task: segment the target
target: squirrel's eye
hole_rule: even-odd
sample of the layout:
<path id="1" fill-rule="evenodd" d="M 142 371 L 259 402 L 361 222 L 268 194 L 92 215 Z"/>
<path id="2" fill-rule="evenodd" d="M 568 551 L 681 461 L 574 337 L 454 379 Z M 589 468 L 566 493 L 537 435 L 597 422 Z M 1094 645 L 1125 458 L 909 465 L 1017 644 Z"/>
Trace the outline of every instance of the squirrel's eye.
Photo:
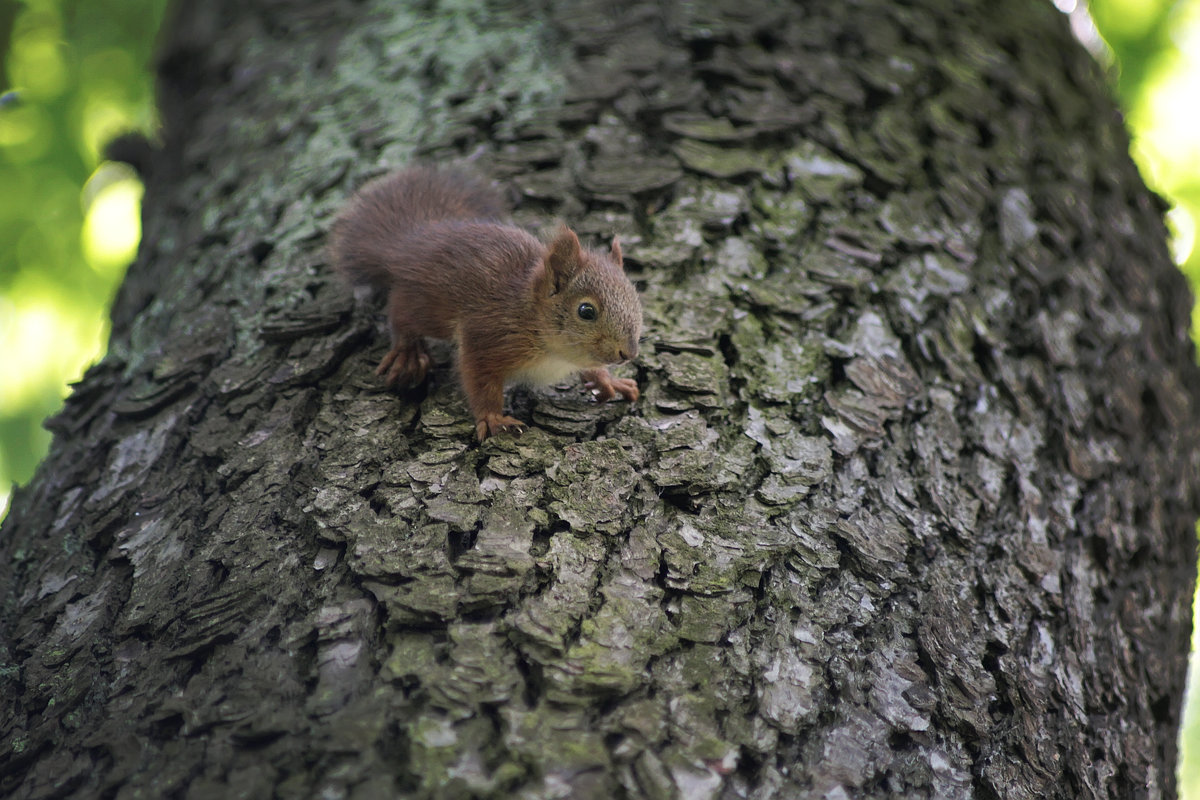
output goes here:
<path id="1" fill-rule="evenodd" d="M 586 321 L 593 321 L 599 316 L 595 305 L 589 302 L 584 302 L 579 305 L 577 311 L 579 317 Z"/>

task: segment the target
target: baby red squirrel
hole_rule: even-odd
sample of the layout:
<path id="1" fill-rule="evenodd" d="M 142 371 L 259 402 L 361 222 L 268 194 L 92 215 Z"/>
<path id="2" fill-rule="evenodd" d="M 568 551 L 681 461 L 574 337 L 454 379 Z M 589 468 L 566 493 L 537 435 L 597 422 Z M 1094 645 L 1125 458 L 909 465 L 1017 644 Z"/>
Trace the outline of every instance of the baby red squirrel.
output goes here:
<path id="1" fill-rule="evenodd" d="M 615 237 L 608 254 L 583 248 L 574 232 L 562 225 L 548 246 L 520 228 L 496 222 L 506 211 L 499 194 L 476 180 L 456 172 L 414 166 L 366 184 L 340 213 L 331 230 L 330 251 L 335 267 L 353 283 L 369 285 L 386 293 L 392 347 L 375 370 L 390 384 L 420 384 L 431 364 L 423 336 L 454 341 L 461 381 L 475 420 L 479 441 L 502 431 L 521 432 L 525 423 L 503 414 L 504 388 L 509 382 L 545 386 L 577 373 L 597 388 L 601 401 L 621 395 L 634 402 L 639 394 L 635 380 L 612 377 L 604 365 L 626 362 L 637 355 L 642 313 L 638 295 L 623 271 L 622 251 Z"/>

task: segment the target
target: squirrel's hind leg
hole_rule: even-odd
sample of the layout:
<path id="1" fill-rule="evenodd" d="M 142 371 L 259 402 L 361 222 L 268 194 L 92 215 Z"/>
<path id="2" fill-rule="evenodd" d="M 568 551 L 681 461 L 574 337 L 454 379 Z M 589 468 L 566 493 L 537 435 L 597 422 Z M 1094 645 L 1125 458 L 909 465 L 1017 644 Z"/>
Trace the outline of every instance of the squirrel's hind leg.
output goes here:
<path id="1" fill-rule="evenodd" d="M 431 360 L 422 336 L 412 331 L 401 299 L 393 292 L 389 300 L 388 317 L 391 334 L 392 348 L 382 359 L 376 371 L 377 375 L 386 375 L 385 382 L 389 385 L 415 386 L 423 382 L 430 366 Z"/>
<path id="2" fill-rule="evenodd" d="M 423 382 L 431 363 L 430 357 L 423 342 L 419 339 L 411 339 L 406 342 L 395 343 L 392 348 L 383 358 L 376 370 L 377 375 L 386 375 L 385 382 L 390 385 L 416 386 Z"/>

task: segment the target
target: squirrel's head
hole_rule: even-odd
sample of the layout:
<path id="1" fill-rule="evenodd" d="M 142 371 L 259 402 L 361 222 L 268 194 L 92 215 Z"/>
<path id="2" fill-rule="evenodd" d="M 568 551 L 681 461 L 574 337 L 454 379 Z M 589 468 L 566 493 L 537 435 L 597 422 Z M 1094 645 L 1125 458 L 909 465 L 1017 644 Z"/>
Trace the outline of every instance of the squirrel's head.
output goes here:
<path id="1" fill-rule="evenodd" d="M 582 249 L 576 233 L 562 225 L 549 245 L 545 263 L 544 286 L 551 299 L 552 316 L 549 346 L 560 356 L 584 368 L 624 362 L 636 358 L 642 321 L 642 310 L 637 292 L 625 274 L 620 246 L 615 237 L 608 253 Z"/>

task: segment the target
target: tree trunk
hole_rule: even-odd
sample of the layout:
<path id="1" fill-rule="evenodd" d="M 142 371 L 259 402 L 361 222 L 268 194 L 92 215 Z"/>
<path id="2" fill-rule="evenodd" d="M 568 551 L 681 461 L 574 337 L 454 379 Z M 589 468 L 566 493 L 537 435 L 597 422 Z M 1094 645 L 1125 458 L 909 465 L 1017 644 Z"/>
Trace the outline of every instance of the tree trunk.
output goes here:
<path id="1" fill-rule="evenodd" d="M 497 4 L 243 1 L 179 4 L 160 63 L 165 140 L 148 173 L 142 250 L 115 305 L 111 348 L 52 422 L 56 443 L 32 484 L 18 493 L 0 539 L 0 795 L 7 797 L 457 797 L 520 798 L 1171 797 L 1195 566 L 1198 376 L 1187 335 L 1189 297 L 1166 252 L 1160 206 L 1141 183 L 1100 73 L 1048 3 L 598 3 Z M 371 369 L 388 345 L 377 307 L 357 300 L 331 273 L 322 249 L 331 218 L 355 187 L 385 170 L 416 161 L 463 164 L 510 187 L 523 225 L 566 220 L 595 244 L 619 233 L 643 296 L 648 337 L 636 367 L 642 401 L 596 405 L 577 385 L 508 395 L 531 431 L 479 444 L 444 351 L 426 388 L 385 392 Z"/>

